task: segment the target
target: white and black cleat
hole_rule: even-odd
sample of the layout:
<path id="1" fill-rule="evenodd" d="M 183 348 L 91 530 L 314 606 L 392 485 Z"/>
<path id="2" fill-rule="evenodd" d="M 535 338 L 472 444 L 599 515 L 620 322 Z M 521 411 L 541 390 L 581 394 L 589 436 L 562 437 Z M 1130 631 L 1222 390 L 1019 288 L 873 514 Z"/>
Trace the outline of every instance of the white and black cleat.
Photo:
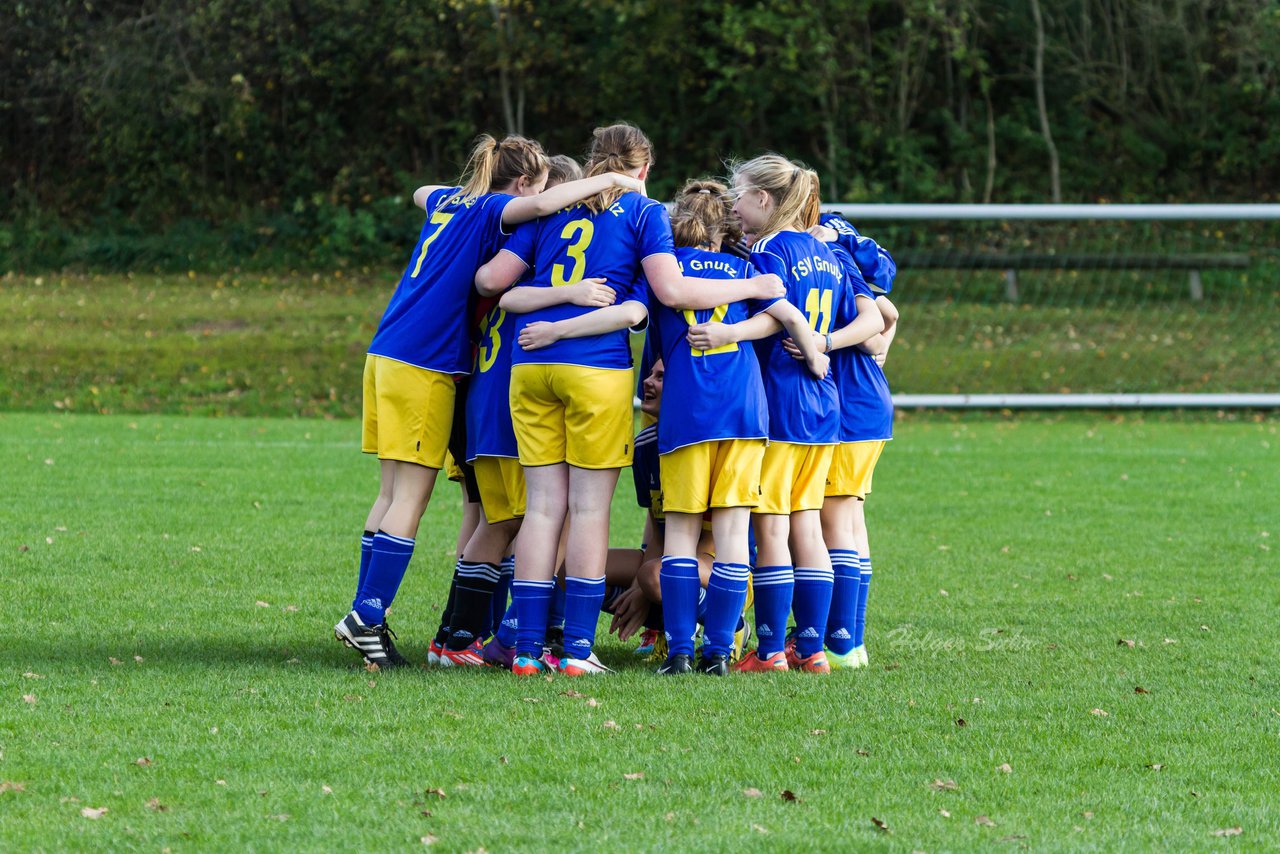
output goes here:
<path id="1" fill-rule="evenodd" d="M 410 663 L 397 650 L 393 641 L 394 633 L 386 624 L 368 625 L 362 621 L 356 611 L 352 611 L 334 627 L 335 638 L 360 653 L 367 664 L 376 665 L 381 668 L 406 666 Z"/>

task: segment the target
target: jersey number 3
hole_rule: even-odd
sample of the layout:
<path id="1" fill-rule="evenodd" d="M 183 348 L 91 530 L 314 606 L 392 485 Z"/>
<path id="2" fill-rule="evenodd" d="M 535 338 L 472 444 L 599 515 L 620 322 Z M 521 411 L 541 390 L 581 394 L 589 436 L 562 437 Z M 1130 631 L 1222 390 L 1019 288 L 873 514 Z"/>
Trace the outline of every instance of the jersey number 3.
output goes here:
<path id="1" fill-rule="evenodd" d="M 552 286 L 561 286 L 574 284 L 582 280 L 586 269 L 585 252 L 594 237 L 594 223 L 588 219 L 577 219 L 566 224 L 561 233 L 561 238 L 571 241 L 566 248 L 566 252 L 573 265 L 566 276 L 565 264 L 557 263 L 552 266 Z"/>

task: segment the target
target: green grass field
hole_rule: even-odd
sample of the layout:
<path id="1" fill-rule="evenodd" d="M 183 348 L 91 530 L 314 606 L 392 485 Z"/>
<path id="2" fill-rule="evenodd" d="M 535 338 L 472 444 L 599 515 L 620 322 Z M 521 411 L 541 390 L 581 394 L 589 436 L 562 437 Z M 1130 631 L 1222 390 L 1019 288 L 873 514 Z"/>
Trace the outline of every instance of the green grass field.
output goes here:
<path id="1" fill-rule="evenodd" d="M 0 850 L 404 850 L 432 842 L 432 850 L 970 850 L 1000 842 L 1040 850 L 1272 849 L 1280 838 L 1280 648 L 1275 629 L 1280 508 L 1277 422 L 1114 418 L 905 418 L 883 459 L 868 512 L 877 562 L 869 634 L 871 669 L 823 676 L 658 680 L 611 638 L 600 651 L 622 674 L 593 680 L 520 681 L 502 672 L 415 671 L 369 674 L 330 635 L 351 597 L 360 524 L 376 484 L 375 465 L 355 452 L 355 422 L 47 414 L 0 414 L 5 487 L 0 493 L 0 559 L 8 608 L 0 674 Z M 420 660 L 444 595 L 460 504 L 450 484 L 431 506 L 395 615 L 403 649 Z M 641 526 L 625 475 L 615 503 L 614 544 L 636 544 Z"/>

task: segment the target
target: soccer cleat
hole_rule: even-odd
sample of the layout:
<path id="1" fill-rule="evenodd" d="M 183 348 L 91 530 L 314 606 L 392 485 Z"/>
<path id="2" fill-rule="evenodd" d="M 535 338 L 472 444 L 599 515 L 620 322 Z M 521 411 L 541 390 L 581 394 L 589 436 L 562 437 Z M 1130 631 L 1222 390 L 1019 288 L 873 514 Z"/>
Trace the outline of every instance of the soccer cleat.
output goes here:
<path id="1" fill-rule="evenodd" d="M 750 624 L 743 618 L 741 627 L 734 633 L 733 642 L 729 658 L 730 663 L 735 663 L 741 659 L 746 648 L 746 644 L 750 641 L 752 634 Z"/>
<path id="2" fill-rule="evenodd" d="M 477 641 L 461 650 L 452 650 L 445 646 L 440 653 L 440 667 L 480 667 L 487 666 L 487 661 L 483 658 L 481 644 Z"/>
<path id="3" fill-rule="evenodd" d="M 514 659 L 511 668 L 512 673 L 519 676 L 534 676 L 551 674 L 552 670 L 541 658 L 517 655 Z"/>
<path id="4" fill-rule="evenodd" d="M 428 666 L 439 666 L 441 663 L 441 654 L 443 650 L 443 645 L 433 639 L 429 645 L 427 659 Z"/>
<path id="5" fill-rule="evenodd" d="M 867 651 L 865 645 L 861 645 L 852 650 L 859 655 L 860 663 L 860 667 L 869 667 L 869 660 Z"/>
<path id="6" fill-rule="evenodd" d="M 823 651 L 819 650 L 813 654 L 804 658 L 797 657 L 794 662 L 789 662 L 790 669 L 809 673 L 828 674 L 832 671 L 829 663 Z"/>
<path id="7" fill-rule="evenodd" d="M 716 653 L 709 656 L 704 654 L 700 657 L 696 667 L 697 672 L 714 676 L 727 676 L 729 672 L 729 661 L 725 655 Z"/>
<path id="8" fill-rule="evenodd" d="M 661 663 L 667 658 L 668 652 L 668 644 L 664 634 L 660 632 L 654 643 L 653 649 L 645 661 L 656 663 Z"/>
<path id="9" fill-rule="evenodd" d="M 633 654 L 641 656 L 648 656 L 654 652 L 655 644 L 660 634 L 657 630 L 651 629 L 646 629 L 642 634 L 638 645 Z"/>
<path id="10" fill-rule="evenodd" d="M 558 670 L 563 659 L 563 647 L 559 648 L 561 654 L 557 654 L 554 647 L 548 645 L 543 648 L 542 660 L 553 670 Z"/>
<path id="11" fill-rule="evenodd" d="M 602 663 L 593 651 L 586 659 L 563 658 L 559 660 L 559 671 L 566 676 L 575 676 L 596 675 L 615 672 Z"/>
<path id="12" fill-rule="evenodd" d="M 826 648 L 825 653 L 831 670 L 848 670 L 860 668 L 862 666 L 861 661 L 856 649 L 844 654 L 838 654 Z"/>
<path id="13" fill-rule="evenodd" d="M 559 659 L 564 657 L 564 630 L 563 626 L 549 626 L 546 632 L 545 648 L 553 654 L 555 658 Z"/>
<path id="14" fill-rule="evenodd" d="M 746 654 L 733 668 L 736 672 L 786 672 L 789 668 L 785 652 L 780 651 L 772 654 L 762 660 L 756 652 Z"/>
<path id="15" fill-rule="evenodd" d="M 669 656 L 663 664 L 656 672 L 659 675 L 678 675 L 691 673 L 693 669 L 690 656 L 682 653 L 678 653 Z"/>
<path id="16" fill-rule="evenodd" d="M 394 634 L 386 624 L 370 625 L 363 623 L 356 611 L 352 611 L 334 627 L 335 638 L 360 653 L 367 664 L 376 665 L 380 667 L 394 667 L 405 666 L 410 663 L 398 652 L 393 642 Z"/>
<path id="17" fill-rule="evenodd" d="M 481 654 L 485 662 L 493 666 L 511 669 L 515 659 L 515 648 L 503 646 L 494 636 L 483 646 Z"/>

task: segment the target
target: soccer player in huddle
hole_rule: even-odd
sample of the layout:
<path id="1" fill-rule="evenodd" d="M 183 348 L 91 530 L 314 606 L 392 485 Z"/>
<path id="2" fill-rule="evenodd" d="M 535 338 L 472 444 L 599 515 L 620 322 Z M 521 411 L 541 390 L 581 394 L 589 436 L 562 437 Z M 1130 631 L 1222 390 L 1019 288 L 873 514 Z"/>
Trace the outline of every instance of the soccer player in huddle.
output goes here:
<path id="1" fill-rule="evenodd" d="M 362 450 L 380 458 L 380 489 L 365 523 L 357 588 L 350 612 L 334 626 L 335 637 L 357 650 L 367 663 L 384 667 L 407 664 L 394 645 L 385 617 L 403 578 L 413 552 L 417 529 L 444 460 L 452 426 L 455 399 L 454 376 L 470 372 L 472 355 L 466 320 L 475 272 L 495 252 L 510 228 L 611 188 L 641 189 L 636 178 L 611 172 L 568 184 L 542 195 L 549 162 L 539 143 L 514 135 L 499 142 L 485 134 L 473 149 L 460 186 L 427 185 L 416 190 L 413 201 L 428 215 L 406 269 L 384 313 L 370 346 L 364 372 L 364 410 Z"/>
<path id="2" fill-rule="evenodd" d="M 751 510 L 760 502 L 760 473 L 768 432 L 765 391 L 754 349 L 734 343 L 711 349 L 694 348 L 688 340 L 689 327 L 708 322 L 734 323 L 763 312 L 785 327 L 805 351 L 815 376 L 826 374 L 827 361 L 814 346 L 805 317 L 786 299 L 731 301 L 702 312 L 665 306 L 659 299 L 652 309 L 651 334 L 665 367 L 664 393 L 682 402 L 679 416 L 658 419 L 665 538 L 660 579 L 668 657 L 657 672 L 674 676 L 692 671 L 700 585 L 697 547 L 702 534 L 704 514 L 710 511 L 715 558 L 707 587 L 703 647 L 696 669 L 707 674 L 726 675 L 733 638 L 746 599 L 749 568 L 748 530 Z M 748 279 L 757 274 L 751 262 L 718 252 L 727 227 L 726 187 L 716 181 L 690 181 L 678 194 L 672 222 L 678 264 L 685 275 L 725 282 Z"/>
<path id="3" fill-rule="evenodd" d="M 897 271 L 892 258 L 872 240 L 861 235 L 838 214 L 825 214 L 815 236 L 831 243 L 852 285 L 853 303 L 845 303 L 836 317 L 840 329 L 832 334 L 832 368 L 841 396 L 841 441 L 829 472 L 822 516 L 823 528 L 836 578 L 826 637 L 827 658 L 833 668 L 863 668 L 868 662 L 865 639 L 867 605 L 872 573 L 868 534 L 865 519 L 865 499 L 871 488 L 873 471 L 887 441 L 892 439 L 893 404 L 882 364 L 897 326 L 898 312 L 887 297 Z"/>
<path id="4" fill-rule="evenodd" d="M 818 379 L 788 353 L 781 329 L 756 344 L 768 399 L 769 441 L 761 471 L 762 496 L 753 516 L 758 552 L 754 576 L 757 647 L 756 654 L 745 656 L 736 668 L 747 673 L 791 669 L 785 649 L 787 615 L 793 611 L 797 622 L 797 667 L 808 672 L 830 672 L 822 647 L 834 577 L 821 529 L 820 515 L 827 472 L 838 437 L 838 391 L 828 370 Z M 735 207 L 745 232 L 755 235 L 750 258 L 758 269 L 779 274 L 787 287 L 787 299 L 807 315 L 809 330 L 825 337 L 831 328 L 834 306 L 842 299 L 846 287 L 841 266 L 826 246 L 804 230 L 816 224 L 819 214 L 819 185 L 816 173 L 778 155 L 769 154 L 738 164 L 734 170 Z M 756 323 L 772 323 L 772 319 L 752 319 L 728 326 L 710 324 L 690 330 L 693 346 L 715 346 L 756 336 Z"/>
<path id="5" fill-rule="evenodd" d="M 646 294 L 638 284 L 642 273 L 660 299 L 683 308 L 712 308 L 724 300 L 771 297 L 780 289 L 774 277 L 756 277 L 722 290 L 682 276 L 676 262 L 666 208 L 636 192 L 606 191 L 517 230 L 502 251 L 476 274 L 480 291 L 495 294 L 513 285 L 527 267 L 535 270 L 531 282 L 504 295 L 502 306 L 518 314 L 510 393 L 512 415 L 527 486 L 526 515 L 517 544 L 513 594 L 518 612 L 517 655 L 512 671 L 526 676 L 548 670 L 542 656 L 558 541 L 567 515 L 565 655 L 559 669 L 570 676 L 608 672 L 592 650 L 604 589 L 610 502 L 620 469 L 632 462 L 631 358 L 625 330 L 646 320 Z M 619 124 L 595 130 L 587 172 L 592 176 L 616 170 L 643 181 L 652 164 L 652 145 L 636 127 Z M 617 293 L 617 304 L 597 309 L 551 301 L 548 290 L 600 277 Z"/>

